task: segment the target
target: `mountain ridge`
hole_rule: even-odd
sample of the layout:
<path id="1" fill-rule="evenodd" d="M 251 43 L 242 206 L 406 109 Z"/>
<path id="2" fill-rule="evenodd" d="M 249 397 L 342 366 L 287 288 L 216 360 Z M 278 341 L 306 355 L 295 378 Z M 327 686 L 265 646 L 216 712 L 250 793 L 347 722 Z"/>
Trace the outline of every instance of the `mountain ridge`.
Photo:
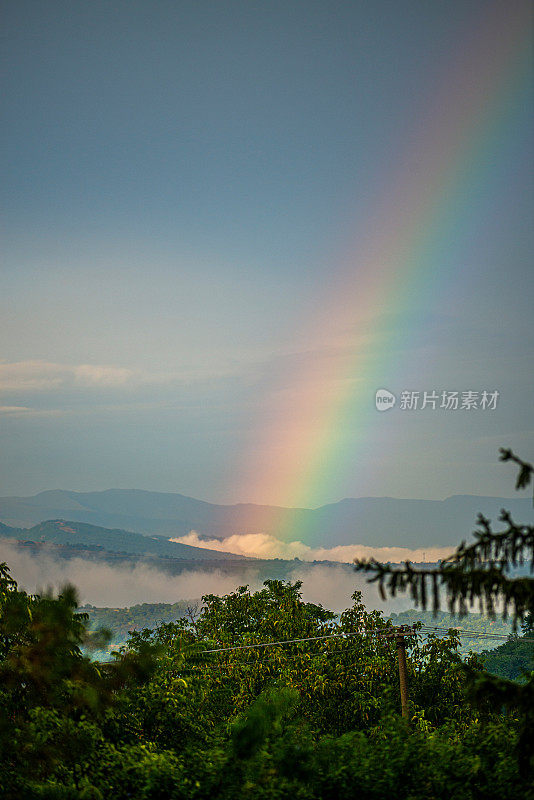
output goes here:
<path id="1" fill-rule="evenodd" d="M 120 529 L 110 529 L 85 523 L 61 519 L 42 521 L 31 528 L 14 528 L 0 523 L 0 538 L 39 543 L 61 544 L 74 546 L 89 545 L 111 552 L 157 557 L 205 561 L 216 560 L 222 561 L 227 559 L 247 561 L 246 557 L 226 552 L 212 550 L 168 541 L 161 537 L 152 537 Z"/>
<path id="2" fill-rule="evenodd" d="M 312 509 L 246 504 L 223 505 L 195 499 L 178 493 L 151 492 L 147 490 L 110 489 L 99 492 L 78 492 L 63 490 L 48 490 L 29 497 L 0 497 L 0 522 L 16 527 L 27 528 L 44 521 L 60 519 L 167 539 L 187 535 L 194 529 L 201 538 L 223 540 L 232 535 L 264 533 L 284 541 L 299 540 L 312 547 L 332 547 L 337 545 L 356 544 L 375 546 L 429 547 L 454 545 L 473 531 L 479 512 L 496 522 L 503 506 L 521 523 L 534 518 L 531 499 L 480 496 L 476 495 L 453 495 L 443 500 L 423 500 L 382 497 L 348 498 Z"/>

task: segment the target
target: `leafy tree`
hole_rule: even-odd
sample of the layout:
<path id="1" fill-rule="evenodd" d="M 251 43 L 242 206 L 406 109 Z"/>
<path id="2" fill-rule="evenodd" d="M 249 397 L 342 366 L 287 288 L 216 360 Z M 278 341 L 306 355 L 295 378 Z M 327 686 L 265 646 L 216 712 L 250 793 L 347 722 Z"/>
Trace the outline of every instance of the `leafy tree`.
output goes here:
<path id="1" fill-rule="evenodd" d="M 267 583 L 259 593 L 243 587 L 224 597 L 206 596 L 199 615 L 133 633 L 113 664 L 95 665 L 83 654 L 84 626 L 73 611 L 76 598 L 33 598 L 21 593 L 5 571 L 0 622 L 4 645 L 0 665 L 12 673 L 1 698 L 10 713 L 2 740 L 3 796 L 72 800 L 112 798 L 144 800 L 275 799 L 290 797 L 302 800 L 395 796 L 401 800 L 431 798 L 514 798 L 528 795 L 528 783 L 520 777 L 512 756 L 519 734 L 515 719 L 487 708 L 481 711 L 465 700 L 454 632 L 447 639 L 413 637 L 407 660 L 412 694 L 412 727 L 399 716 L 395 645 L 388 635 L 392 627 L 377 611 L 367 612 L 356 592 L 351 606 L 340 616 L 302 600 L 300 584 Z M 42 639 L 52 635 L 44 623 L 50 613 L 60 625 L 54 634 L 66 665 L 54 665 L 53 653 L 38 665 L 36 676 L 58 669 L 59 684 L 28 682 L 30 654 L 46 652 Z M 154 669 L 147 675 L 141 668 L 144 655 L 150 652 Z M 16 625 L 6 612 L 20 603 L 21 619 Z M 92 703 L 84 700 L 88 686 L 96 693 Z M 30 625 L 40 619 L 37 631 Z"/>
<path id="2" fill-rule="evenodd" d="M 0 570 L 0 761 L 0 795 L 6 799 L 117 800 L 281 800 L 351 800 L 356 796 L 379 799 L 508 800 L 534 797 L 523 757 L 521 775 L 515 753 L 525 751 L 528 716 L 525 712 L 526 685 L 486 676 L 477 657 L 459 658 L 457 632 L 423 638 L 418 630 L 409 638 L 407 663 L 411 700 L 411 725 L 399 715 L 399 690 L 393 625 L 378 612 L 366 610 L 357 591 L 341 616 L 302 600 L 301 584 L 270 580 L 256 593 L 243 586 L 223 597 L 207 594 L 199 611 L 132 632 L 111 663 L 99 664 L 86 655 L 91 643 L 102 647 L 103 636 L 88 634 L 86 617 L 77 613 L 75 591 L 66 587 L 59 596 L 35 597 L 20 591 L 4 565 Z M 465 693 L 465 673 L 471 676 L 471 692 L 483 700 L 474 704 Z"/>
<path id="3" fill-rule="evenodd" d="M 2 562 L 0 570 L 0 758 L 3 768 L 0 778 L 0 787 L 5 797 L 20 797 L 23 787 L 28 788 L 36 778 L 43 778 L 58 766 L 60 773 L 68 773 L 77 788 L 88 781 L 87 771 L 90 764 L 90 754 L 102 736 L 96 724 L 112 706 L 120 690 L 146 679 L 152 668 L 152 651 L 147 647 L 137 654 L 127 653 L 112 664 L 100 665 L 83 652 L 83 648 L 101 648 L 109 638 L 106 631 L 89 634 L 86 629 L 87 615 L 76 613 L 78 602 L 75 590 L 67 585 L 58 597 L 30 595 L 18 589 L 6 564 Z"/>
<path id="4" fill-rule="evenodd" d="M 510 636 L 508 641 L 495 649 L 484 651 L 479 655 L 484 665 L 485 670 L 498 676 L 514 680 L 528 680 L 528 676 L 534 669 L 534 640 L 533 617 L 530 613 L 522 624 L 523 633 L 522 637 L 516 635 Z"/>
<path id="5" fill-rule="evenodd" d="M 500 519 L 506 526 L 502 532 L 493 531 L 490 520 L 480 514 L 478 520 L 479 530 L 475 532 L 475 543 L 467 545 L 463 541 L 453 555 L 441 562 L 437 569 L 416 569 L 408 561 L 400 568 L 370 560 L 355 560 L 355 570 L 373 574 L 371 582 L 377 581 L 382 597 L 386 598 L 386 590 L 394 597 L 398 591 L 408 589 L 414 602 L 426 609 L 429 599 L 429 586 L 434 610 L 440 610 L 440 589 L 445 589 L 450 611 L 466 614 L 468 605 L 478 601 L 480 609 L 493 616 L 499 608 L 504 619 L 512 609 L 514 624 L 526 618 L 531 620 L 534 613 L 534 579 L 530 576 L 513 577 L 512 569 L 528 564 L 531 575 L 534 570 L 534 526 L 517 524 L 506 510 L 502 510 Z M 534 722 L 534 671 L 523 685 L 464 666 L 470 679 L 473 696 L 482 702 L 491 702 L 497 707 L 505 707 L 519 716 L 521 731 L 518 744 L 518 751 L 522 774 L 534 772 L 534 743 L 532 737 Z M 501 460 L 513 462 L 519 466 L 516 489 L 527 488 L 534 474 L 534 467 L 521 459 L 508 449 L 501 449 Z"/>

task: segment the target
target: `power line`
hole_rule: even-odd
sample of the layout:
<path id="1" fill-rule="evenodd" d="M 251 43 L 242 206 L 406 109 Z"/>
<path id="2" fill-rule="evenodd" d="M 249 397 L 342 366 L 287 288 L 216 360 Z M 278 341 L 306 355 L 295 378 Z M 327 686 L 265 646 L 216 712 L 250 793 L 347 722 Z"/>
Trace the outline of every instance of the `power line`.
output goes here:
<path id="1" fill-rule="evenodd" d="M 449 628 L 425 625 L 420 629 L 423 633 L 427 633 L 430 631 L 436 631 L 446 633 L 452 630 L 452 631 L 460 636 L 475 638 L 482 638 L 494 640 L 498 639 L 508 641 L 510 634 L 495 634 L 488 632 L 470 631 L 469 629 Z M 534 642 L 534 639 L 529 637 L 522 636 L 517 638 L 521 641 Z"/>
<path id="2" fill-rule="evenodd" d="M 212 653 L 218 654 L 245 651 L 251 651 L 288 644 L 298 644 L 310 642 L 320 642 L 325 644 L 327 640 L 340 639 L 347 640 L 355 636 L 372 640 L 375 636 L 374 644 L 382 637 L 396 644 L 402 716 L 409 721 L 409 697 L 408 676 L 406 660 L 406 637 L 428 637 L 434 630 L 441 634 L 450 633 L 486 641 L 508 639 L 505 635 L 426 625 L 415 623 L 413 625 L 387 626 L 379 629 L 331 634 L 312 637 L 303 637 L 286 640 L 264 642 L 198 651 L 197 655 Z M 322 649 L 315 653 L 301 652 L 290 654 L 282 650 L 278 657 L 283 656 L 276 665 L 274 652 L 266 658 L 219 662 L 211 662 L 210 667 L 216 666 L 228 671 L 218 674 L 221 679 L 229 680 L 238 677 L 235 673 L 248 668 L 266 665 L 277 668 L 279 673 L 287 666 L 287 662 L 299 659 L 304 663 L 300 666 L 313 666 L 313 662 L 318 658 L 329 658 L 341 653 L 353 655 L 352 666 L 354 666 L 354 656 L 358 662 L 359 651 L 355 648 L 339 647 L 332 649 Z M 192 672 L 201 672 L 203 664 L 191 664 Z M 252 679 L 267 678 L 263 675 L 251 675 Z M 522 641 L 534 641 L 534 638 L 518 637 Z M 360 678 L 363 673 L 358 673 Z"/>
<path id="3" fill-rule="evenodd" d="M 395 629 L 383 628 L 384 629 L 340 633 L 313 637 L 306 637 L 284 640 L 261 642 L 248 645 L 240 645 L 222 648 L 215 648 L 199 651 L 194 655 L 200 655 L 212 653 L 221 653 L 272 647 L 288 644 L 302 643 L 314 641 L 321 641 L 340 638 L 347 639 L 357 636 L 365 637 L 378 636 L 390 637 L 395 635 Z M 508 640 L 510 636 L 503 634 L 493 634 L 485 632 L 470 631 L 466 629 L 458 629 L 424 625 L 416 631 L 412 629 L 404 631 L 404 635 L 416 635 L 420 633 L 424 634 L 434 631 L 445 633 L 452 631 L 458 635 L 464 637 L 503 640 Z M 522 641 L 534 642 L 534 639 L 525 637 L 517 637 Z"/>
<path id="4" fill-rule="evenodd" d="M 252 649 L 260 647 L 270 647 L 284 644 L 299 643 L 311 641 L 316 641 L 335 638 L 346 638 L 363 634 L 359 632 L 350 633 L 337 634 L 332 634 L 321 636 L 266 642 L 257 643 L 249 645 L 231 646 L 233 647 L 210 649 L 198 652 L 198 654 L 217 653 L 241 650 Z"/>
<path id="5" fill-rule="evenodd" d="M 304 652 L 289 655 L 281 654 L 280 666 L 284 666 L 289 661 L 293 661 L 298 659 L 305 660 L 313 660 L 319 658 L 330 658 L 331 656 L 341 654 L 358 656 L 358 651 L 345 648 L 338 648 L 334 650 L 323 650 L 312 653 Z M 213 662 L 210 666 L 222 667 L 239 669 L 243 667 L 270 664 L 275 664 L 277 657 L 273 655 L 272 657 L 264 659 L 251 659 L 244 661 L 235 661 Z M 526 641 L 534 641 L 531 638 Z"/>
<path id="6" fill-rule="evenodd" d="M 286 662 L 298 659 L 308 659 L 310 660 L 325 656 L 329 657 L 332 655 L 341 653 L 357 655 L 357 651 L 345 649 L 338 649 L 334 650 L 325 650 L 310 654 L 304 652 L 285 656 L 281 664 L 282 667 Z M 269 664 L 276 664 L 275 655 L 270 658 L 264 659 L 252 659 L 244 661 L 237 661 L 215 662 L 210 664 L 210 668 L 214 666 L 217 667 L 223 667 L 238 668 L 246 666 L 251 666 Z M 197 665 L 200 667 L 205 665 Z"/>

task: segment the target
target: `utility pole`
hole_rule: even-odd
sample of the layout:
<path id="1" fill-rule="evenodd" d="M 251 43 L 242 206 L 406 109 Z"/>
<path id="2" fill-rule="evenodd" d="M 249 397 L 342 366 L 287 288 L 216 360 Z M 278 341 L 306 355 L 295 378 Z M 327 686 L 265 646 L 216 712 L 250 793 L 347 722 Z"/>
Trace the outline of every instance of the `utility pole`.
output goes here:
<path id="1" fill-rule="evenodd" d="M 395 638 L 396 640 L 399 675 L 401 706 L 402 717 L 407 720 L 409 719 L 408 699 L 408 688 L 407 673 L 406 654 L 404 634 L 401 629 L 397 629 Z"/>
<path id="2" fill-rule="evenodd" d="M 395 638 L 397 654 L 401 703 L 401 712 L 404 719 L 409 720 L 409 709 L 408 705 L 409 701 L 406 654 L 406 647 L 405 636 L 414 635 L 415 631 L 412 626 L 404 625 L 388 629 L 387 638 Z"/>

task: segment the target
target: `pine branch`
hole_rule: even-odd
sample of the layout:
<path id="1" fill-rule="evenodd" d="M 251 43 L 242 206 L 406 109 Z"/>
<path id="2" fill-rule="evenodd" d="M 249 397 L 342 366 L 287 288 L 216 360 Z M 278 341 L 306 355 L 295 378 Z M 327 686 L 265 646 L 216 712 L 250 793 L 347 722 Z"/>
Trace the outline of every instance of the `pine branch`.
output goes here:
<path id="1" fill-rule="evenodd" d="M 514 626 L 528 614 L 534 613 L 534 580 L 530 577 L 510 577 L 508 573 L 512 569 L 529 564 L 530 572 L 534 572 L 534 526 L 516 524 L 508 511 L 502 509 L 500 519 L 507 527 L 502 532 L 493 532 L 489 519 L 480 514 L 478 518 L 479 530 L 474 532 L 476 541 L 469 545 L 462 542 L 455 552 L 434 569 L 415 569 L 408 560 L 402 567 L 395 567 L 372 560 L 355 560 L 355 569 L 372 575 L 368 582 L 377 582 L 382 599 L 386 599 L 387 593 L 394 597 L 398 591 L 408 590 L 414 603 L 426 609 L 431 596 L 434 613 L 439 610 L 441 602 L 441 590 L 445 589 L 449 610 L 453 613 L 466 614 L 469 606 L 478 603 L 480 611 L 493 617 L 498 612 L 505 618 L 512 612 Z M 534 467 L 518 458 L 512 451 L 501 449 L 501 460 L 515 462 L 520 468 L 517 484 L 518 489 L 529 485 L 534 472 Z"/>
<path id="2" fill-rule="evenodd" d="M 500 460 L 504 462 L 511 461 L 515 462 L 520 468 L 516 482 L 516 488 L 517 490 L 528 487 L 534 475 L 534 465 L 524 461 L 514 454 L 511 449 L 505 448 L 500 448 Z M 533 488 L 533 505 L 534 503 L 534 486 Z"/>

